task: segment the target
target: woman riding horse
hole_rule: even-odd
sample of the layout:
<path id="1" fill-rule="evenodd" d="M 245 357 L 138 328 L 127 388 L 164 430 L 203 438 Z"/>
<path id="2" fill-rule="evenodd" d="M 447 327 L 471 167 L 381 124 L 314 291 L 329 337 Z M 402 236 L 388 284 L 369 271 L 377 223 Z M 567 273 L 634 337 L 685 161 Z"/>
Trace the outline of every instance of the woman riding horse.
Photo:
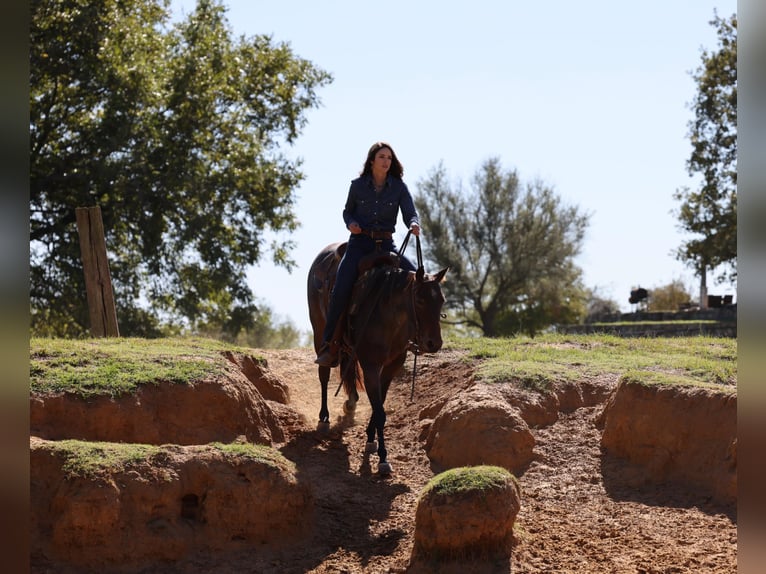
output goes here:
<path id="1" fill-rule="evenodd" d="M 360 176 L 351 182 L 343 214 L 344 221 L 351 234 L 344 254 L 339 264 L 331 297 L 321 344 L 315 362 L 319 366 L 334 367 L 338 365 L 339 335 L 336 331 L 340 317 L 347 305 L 356 279 L 359 261 L 365 255 L 379 249 L 386 253 L 395 251 L 393 238 L 398 212 L 401 211 L 403 219 L 412 233 L 417 236 L 420 232 L 419 218 L 411 195 L 403 179 L 403 167 L 390 144 L 376 141 L 370 148 Z M 404 255 L 400 255 L 399 266 L 407 271 L 416 271 L 415 266 Z"/>
<path id="2" fill-rule="evenodd" d="M 340 357 L 340 378 L 347 397 L 343 410 L 348 414 L 352 413 L 359 397 L 358 390 L 364 389 L 369 399 L 372 411 L 366 430 L 367 439 L 366 454 L 377 452 L 379 458 L 378 473 L 388 476 L 392 470 L 387 458 L 387 451 L 384 433 L 386 414 L 384 405 L 390 384 L 397 373 L 401 372 L 407 353 L 434 353 L 440 350 L 442 343 L 440 321 L 442 317 L 441 310 L 445 300 L 440 284 L 446 273 L 446 268 L 434 275 L 426 274 L 417 237 L 418 271 L 408 271 L 386 263 L 384 257 L 380 257 L 382 264 L 367 269 L 354 286 L 351 298 L 351 309 L 347 315 L 344 351 Z M 332 283 L 340 259 L 346 244 L 335 243 L 325 247 L 316 257 L 308 273 L 307 290 L 310 317 L 314 334 L 315 349 L 319 349 L 320 339 L 329 303 L 329 287 Z M 328 389 L 331 367 L 319 366 L 317 370 L 321 387 L 321 404 L 317 429 L 325 433 L 330 427 L 330 415 L 328 407 Z M 416 369 L 413 364 L 413 382 Z"/>

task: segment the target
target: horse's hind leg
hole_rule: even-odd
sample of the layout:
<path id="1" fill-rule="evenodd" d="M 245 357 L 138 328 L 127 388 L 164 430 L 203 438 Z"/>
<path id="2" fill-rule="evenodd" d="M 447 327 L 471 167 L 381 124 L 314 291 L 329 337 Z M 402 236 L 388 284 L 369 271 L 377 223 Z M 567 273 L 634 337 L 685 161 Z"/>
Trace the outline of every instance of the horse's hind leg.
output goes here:
<path id="1" fill-rule="evenodd" d="M 354 415 L 359 397 L 356 378 L 357 374 L 356 362 L 347 357 L 342 357 L 340 363 L 340 370 L 342 382 L 347 398 L 343 404 L 344 415 Z"/>
<path id="2" fill-rule="evenodd" d="M 319 431 L 325 432 L 329 431 L 330 425 L 330 419 L 328 405 L 328 387 L 331 369 L 329 367 L 319 366 L 318 369 L 318 375 L 321 386 L 321 406 L 319 416 L 319 421 L 317 427 Z"/>

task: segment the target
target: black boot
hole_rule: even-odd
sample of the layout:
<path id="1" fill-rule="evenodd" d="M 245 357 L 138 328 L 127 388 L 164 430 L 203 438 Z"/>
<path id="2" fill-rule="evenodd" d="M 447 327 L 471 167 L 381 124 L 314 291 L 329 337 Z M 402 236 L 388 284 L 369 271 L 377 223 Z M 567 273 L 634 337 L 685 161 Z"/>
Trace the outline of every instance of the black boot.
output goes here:
<path id="1" fill-rule="evenodd" d="M 318 355 L 314 362 L 319 366 L 330 367 L 335 367 L 339 364 L 338 357 L 338 352 L 337 345 L 334 345 L 328 342 L 324 342 L 318 351 Z"/>

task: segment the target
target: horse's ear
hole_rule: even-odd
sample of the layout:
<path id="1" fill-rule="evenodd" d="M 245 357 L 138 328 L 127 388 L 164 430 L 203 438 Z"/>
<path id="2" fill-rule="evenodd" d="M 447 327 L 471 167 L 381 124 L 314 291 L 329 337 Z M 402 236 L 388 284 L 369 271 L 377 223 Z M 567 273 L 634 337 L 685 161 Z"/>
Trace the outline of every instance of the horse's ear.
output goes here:
<path id="1" fill-rule="evenodd" d="M 444 268 L 438 272 L 434 278 L 434 279 L 438 284 L 442 281 L 446 274 L 449 268 L 450 267 L 446 267 Z"/>
<path id="2" fill-rule="evenodd" d="M 424 268 L 422 266 L 417 269 L 416 274 L 416 278 L 417 282 L 423 282 L 425 271 L 424 273 Z"/>

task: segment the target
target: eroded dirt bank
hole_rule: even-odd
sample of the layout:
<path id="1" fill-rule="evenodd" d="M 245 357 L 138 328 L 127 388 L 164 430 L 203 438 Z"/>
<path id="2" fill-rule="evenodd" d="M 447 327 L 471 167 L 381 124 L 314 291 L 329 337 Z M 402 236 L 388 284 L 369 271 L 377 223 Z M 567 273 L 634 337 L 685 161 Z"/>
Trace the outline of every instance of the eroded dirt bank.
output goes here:
<path id="1" fill-rule="evenodd" d="M 438 564 L 410 563 L 417 500 L 421 490 L 438 469 L 424 450 L 438 413 L 457 394 L 475 385 L 472 368 L 455 352 L 420 358 L 414 400 L 410 401 L 410 373 L 394 383 L 388 397 L 388 447 L 394 475 L 384 480 L 375 473 L 376 459 L 364 453 L 364 433 L 370 410 L 364 397 L 353 417 L 341 417 L 343 396 L 331 397 L 333 424 L 327 436 L 316 433 L 315 423 L 319 408 L 319 387 L 310 351 L 305 350 L 264 351 L 270 370 L 289 391 L 289 403 L 266 399 L 283 435 L 270 431 L 274 445 L 294 466 L 294 479 L 311 492 L 313 511 L 301 515 L 306 531 L 280 531 L 280 544 L 253 544 L 219 550 L 193 543 L 183 557 L 123 569 L 142 573 L 254 572 L 263 573 L 462 572 L 690 572 L 736 572 L 737 530 L 735 508 L 699 485 L 678 485 L 666 480 L 654 481 L 635 464 L 626 464 L 625 458 L 607 454 L 601 447 L 604 403 L 617 380 L 584 381 L 552 397 L 536 398 L 512 389 L 501 390 L 507 400 L 517 400 L 522 420 L 534 442 L 530 457 L 515 472 L 521 486 L 521 508 L 516 520 L 512 556 L 506 561 Z M 84 572 L 83 566 L 72 568 L 41 551 L 32 556 L 34 573 Z M 121 571 L 119 564 L 102 560 L 95 572 Z M 33 512 L 44 514 L 50 509 L 37 507 L 33 499 Z M 736 444 L 729 458 L 736 465 Z M 492 442 L 491 429 L 486 429 L 486 442 Z M 247 505 L 240 505 L 243 513 L 252 512 Z"/>

